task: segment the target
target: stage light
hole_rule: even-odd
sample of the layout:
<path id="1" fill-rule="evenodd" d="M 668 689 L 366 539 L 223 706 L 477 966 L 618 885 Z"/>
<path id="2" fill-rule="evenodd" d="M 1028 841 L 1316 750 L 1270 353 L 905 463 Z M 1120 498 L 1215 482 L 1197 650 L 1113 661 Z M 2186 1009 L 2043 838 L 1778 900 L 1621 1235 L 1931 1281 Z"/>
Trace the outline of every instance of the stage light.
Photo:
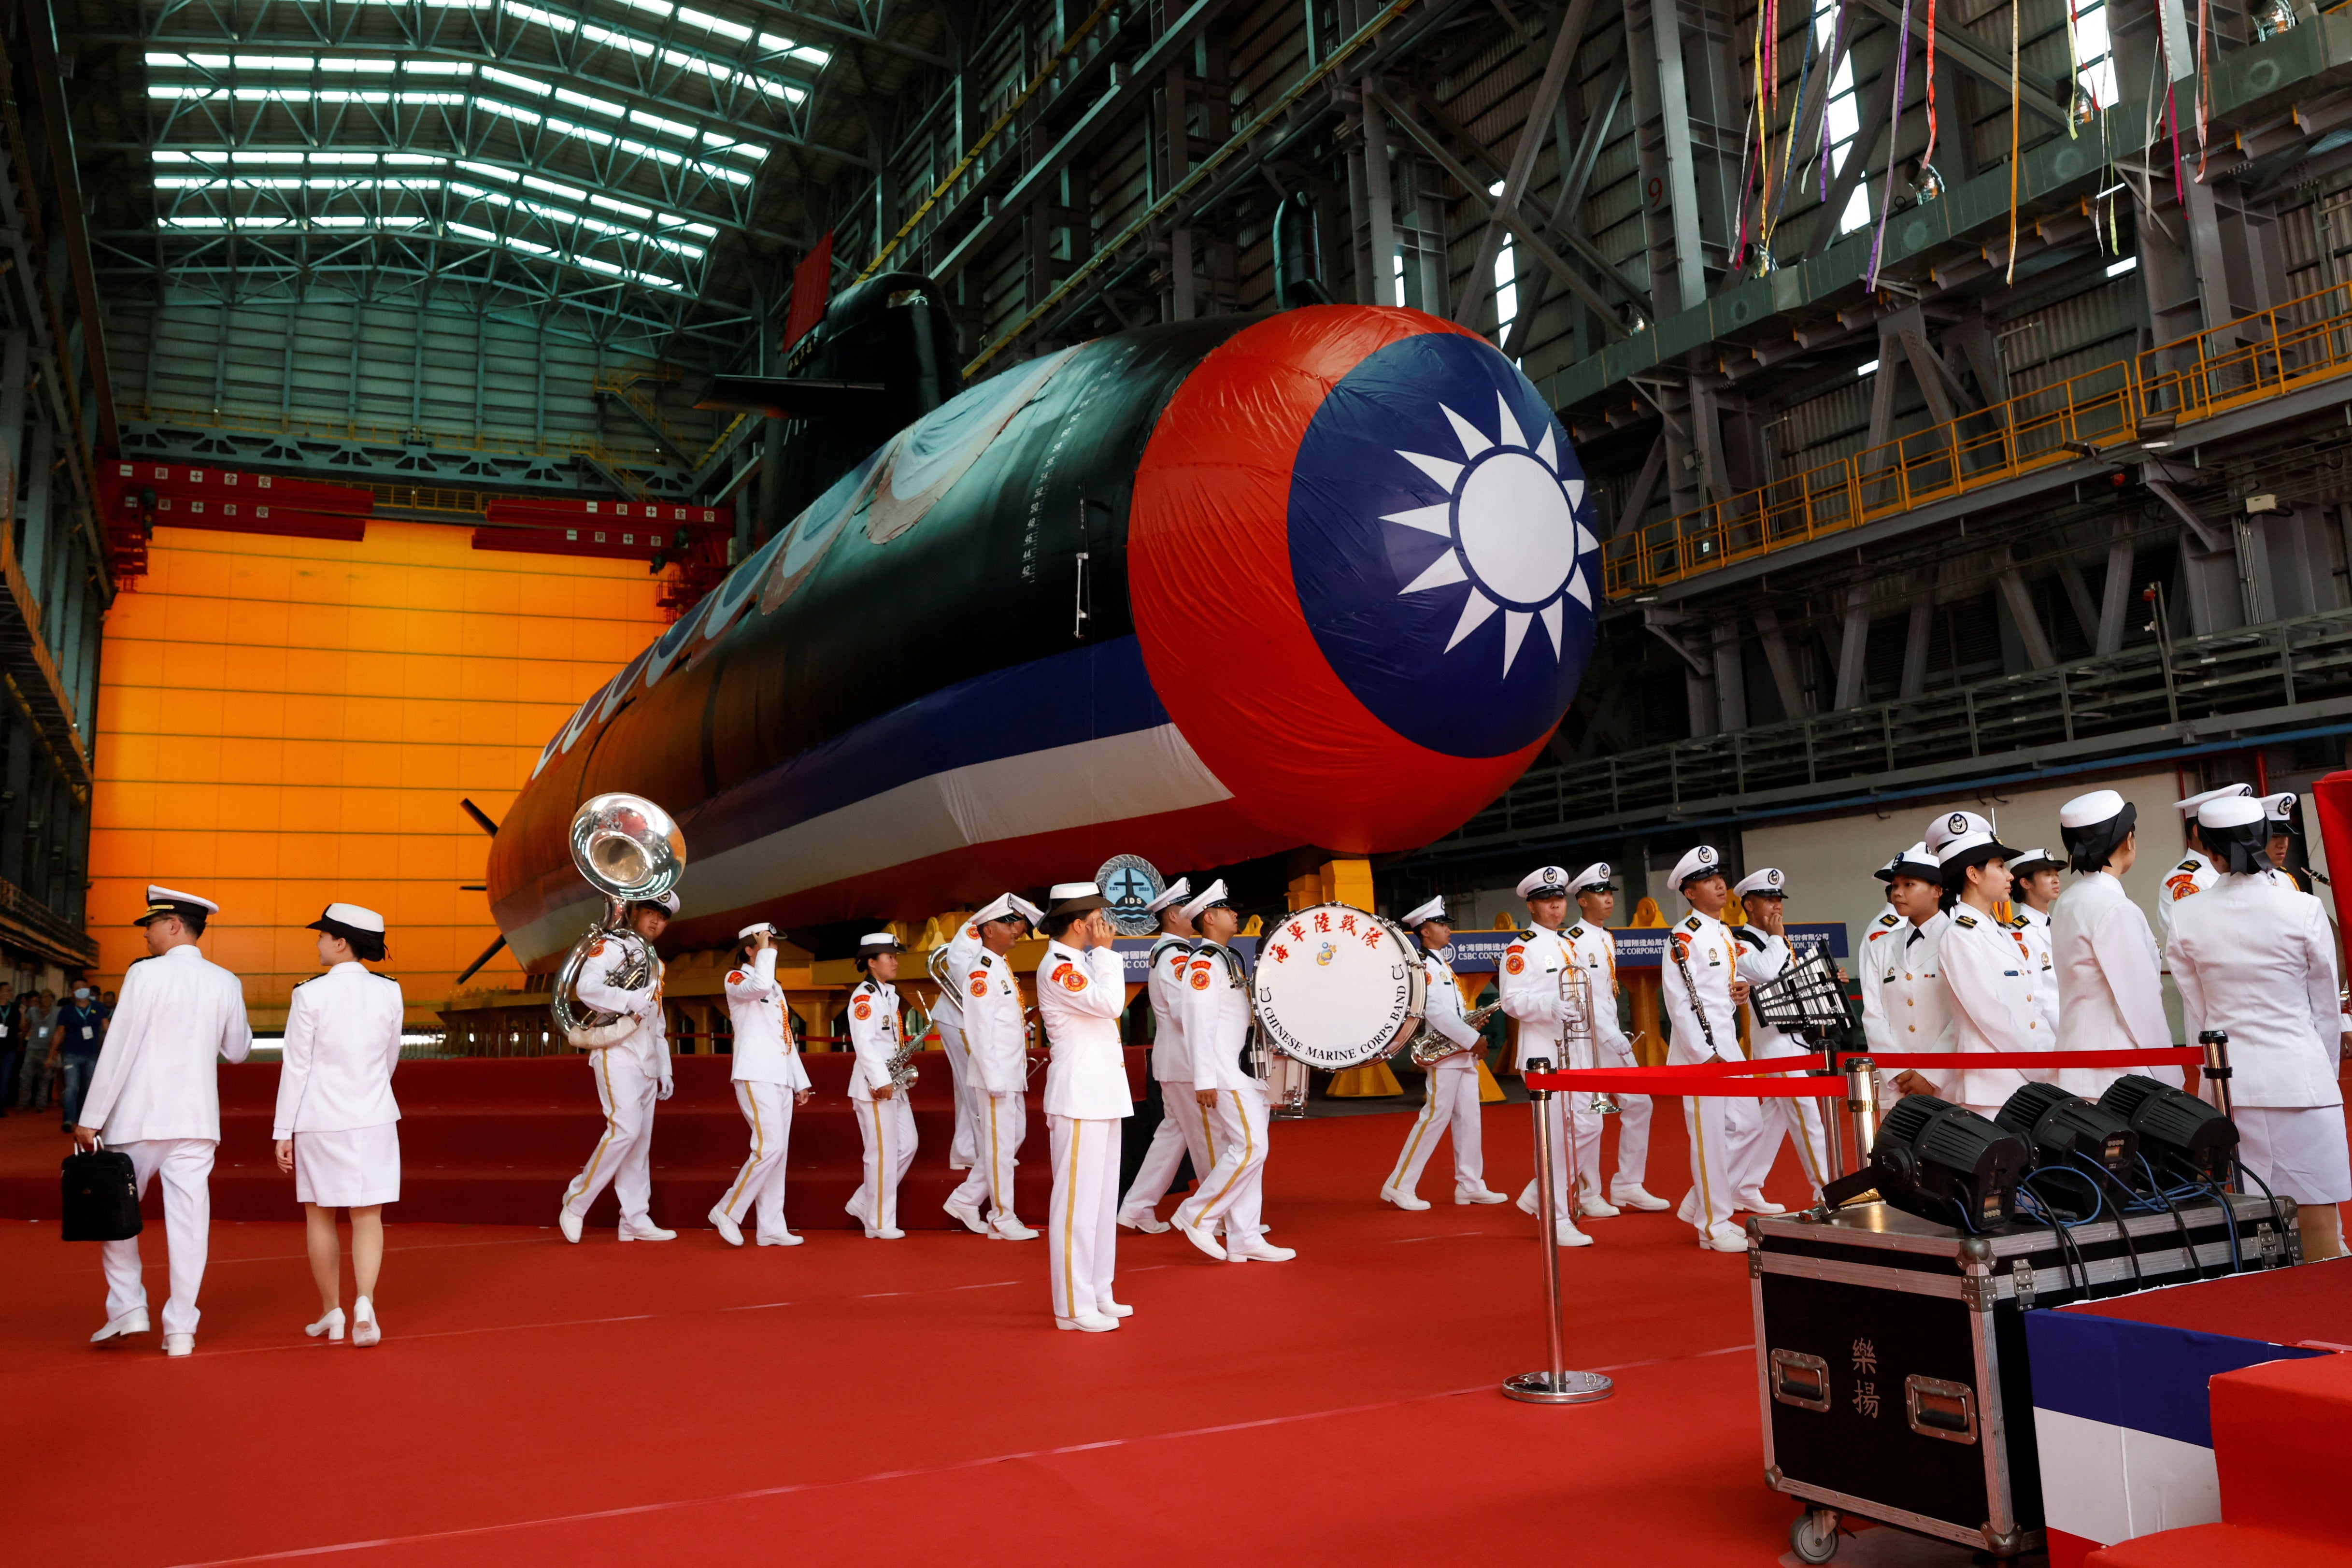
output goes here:
<path id="1" fill-rule="evenodd" d="M 1927 1095 L 1910 1095 L 1897 1104 L 1880 1126 L 1870 1160 L 1880 1197 L 1894 1206 L 1928 1219 L 1981 1229 L 2004 1223 L 2011 1217 L 2018 1182 L 2032 1162 L 2025 1142 L 1977 1113 Z"/>
<path id="2" fill-rule="evenodd" d="M 2140 1137 L 2131 1125 L 2116 1114 L 2050 1083 L 2027 1083 L 2011 1097 L 1993 1120 L 2025 1142 L 2036 1165 L 2063 1164 L 2074 1155 L 2117 1173 L 2123 1172 L 2137 1154 Z"/>
<path id="3" fill-rule="evenodd" d="M 2218 1180 L 2224 1176 L 2240 1135 L 2232 1121 L 2208 1103 L 2144 1075 L 2126 1075 L 2116 1079 L 2100 1097 L 2099 1108 L 2119 1118 L 2138 1135 L 2140 1149 L 2160 1176 L 2174 1175 L 2193 1181 Z"/>

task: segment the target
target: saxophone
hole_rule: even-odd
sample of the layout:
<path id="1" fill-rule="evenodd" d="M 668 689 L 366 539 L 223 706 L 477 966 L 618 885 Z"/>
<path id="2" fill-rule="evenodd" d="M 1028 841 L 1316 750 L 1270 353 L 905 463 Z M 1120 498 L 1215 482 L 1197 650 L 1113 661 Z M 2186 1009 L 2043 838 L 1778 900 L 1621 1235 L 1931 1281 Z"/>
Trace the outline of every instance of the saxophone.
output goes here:
<path id="1" fill-rule="evenodd" d="M 1426 1024 L 1407 1047 L 1410 1059 L 1416 1066 L 1426 1068 L 1453 1055 L 1473 1048 L 1459 1044 L 1440 1034 Z M 1499 1000 L 1480 1006 L 1462 1016 L 1464 1023 L 1474 1031 L 1485 1024 L 1501 1005 Z"/>
<path id="2" fill-rule="evenodd" d="M 904 1093 L 918 1079 L 920 1074 L 910 1059 L 919 1047 L 920 1039 L 902 1039 L 900 1046 L 885 1065 L 893 1089 Z M 894 1017 L 893 1028 L 898 1027 Z"/>

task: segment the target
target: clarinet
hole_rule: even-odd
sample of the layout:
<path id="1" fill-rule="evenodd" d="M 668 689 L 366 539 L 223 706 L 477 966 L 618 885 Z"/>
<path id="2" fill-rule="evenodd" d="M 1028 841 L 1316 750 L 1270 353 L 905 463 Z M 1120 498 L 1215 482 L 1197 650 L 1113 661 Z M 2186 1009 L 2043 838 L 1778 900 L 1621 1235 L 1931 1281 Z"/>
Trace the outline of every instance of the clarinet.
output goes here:
<path id="1" fill-rule="evenodd" d="M 1667 939 L 1710 1056 L 1715 1057 L 1720 1054 L 1713 1038 L 1710 1024 L 1697 992 L 1694 977 L 1687 961 L 1686 947 L 1671 931 Z"/>

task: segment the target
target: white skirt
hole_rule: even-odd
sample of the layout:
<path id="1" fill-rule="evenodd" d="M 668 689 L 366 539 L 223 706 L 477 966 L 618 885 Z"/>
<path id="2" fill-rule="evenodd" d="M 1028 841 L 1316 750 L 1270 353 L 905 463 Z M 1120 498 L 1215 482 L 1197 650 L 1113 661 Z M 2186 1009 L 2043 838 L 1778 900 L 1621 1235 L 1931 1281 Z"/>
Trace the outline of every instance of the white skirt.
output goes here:
<path id="1" fill-rule="evenodd" d="M 2313 1108 L 2236 1108 L 2231 1116 L 2240 1132 L 2239 1157 L 2248 1170 L 2266 1184 L 2276 1196 L 2293 1198 L 2299 1204 L 2339 1204 L 2352 1201 L 2352 1143 L 2348 1143 L 2345 1110 L 2341 1105 Z"/>
<path id="2" fill-rule="evenodd" d="M 301 1202 L 333 1208 L 363 1207 L 396 1202 L 400 1194 L 400 1153 L 396 1121 L 338 1131 L 296 1131 L 293 1141 L 297 1199 Z"/>

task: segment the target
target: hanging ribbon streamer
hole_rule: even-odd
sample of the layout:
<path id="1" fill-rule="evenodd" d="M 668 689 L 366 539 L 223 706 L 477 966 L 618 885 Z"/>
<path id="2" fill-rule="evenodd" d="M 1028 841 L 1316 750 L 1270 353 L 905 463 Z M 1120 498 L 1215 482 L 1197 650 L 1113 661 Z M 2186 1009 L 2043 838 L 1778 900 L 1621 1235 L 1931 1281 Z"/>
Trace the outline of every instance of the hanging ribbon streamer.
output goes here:
<path id="1" fill-rule="evenodd" d="M 1928 0 L 1927 16 L 1927 26 L 1925 68 L 1925 95 L 1927 132 L 1926 145 L 1919 158 L 1924 178 L 1927 168 L 1931 164 L 1937 140 L 1937 110 L 1936 90 L 1936 36 L 1937 0 Z"/>
<path id="2" fill-rule="evenodd" d="M 1910 0 L 1903 0 L 1896 40 L 1896 71 L 1888 138 L 1888 164 L 1881 209 L 1874 232 L 1865 288 L 1874 290 L 1878 274 L 1885 232 L 1893 206 L 1893 186 L 1899 163 L 1898 149 L 1900 115 L 1905 98 L 1909 44 Z"/>
<path id="3" fill-rule="evenodd" d="M 1831 152 L 1829 125 L 1830 120 L 1825 104 L 1822 118 L 1815 162 L 1819 172 L 1819 200 L 1825 204 L 1828 200 L 1831 172 L 1829 164 Z M 1834 91 L 1835 71 L 1842 56 L 1843 26 L 1850 0 L 1840 0 L 1833 20 L 1830 48 L 1825 59 L 1825 69 L 1831 73 L 1831 91 Z M 1836 221 L 1833 215 L 1827 221 Z"/>
<path id="4" fill-rule="evenodd" d="M 2208 42 L 2210 33 L 2210 0 L 2200 0 L 2196 61 L 2198 76 L 2196 104 L 2196 130 L 2200 154 L 2196 180 L 2199 184 L 2205 183 L 2208 155 L 2208 116 L 2210 90 Z"/>
<path id="5" fill-rule="evenodd" d="M 2069 0 L 2065 19 L 2065 29 L 2070 60 L 2069 87 L 2064 110 L 2067 134 L 2070 140 L 2077 139 L 2076 104 L 2085 90 L 2082 79 L 2083 69 L 2078 39 L 2078 13 L 2074 0 Z"/>
<path id="6" fill-rule="evenodd" d="M 1815 29 L 1809 17 L 1805 28 L 1806 49 L 1801 64 L 1801 73 L 1783 145 L 1780 184 L 1764 232 L 1764 242 L 1768 247 L 1787 204 L 1790 190 L 1799 183 L 1793 174 L 1794 140 L 1799 129 L 1798 121 L 1804 110 L 1811 69 L 1814 58 Z M 1822 119 L 1826 122 L 1826 104 Z"/>
<path id="7" fill-rule="evenodd" d="M 2017 249 L 2021 97 L 2020 48 L 2021 0 L 2009 0 L 2011 17 L 2011 89 L 2010 110 L 2011 141 L 2009 175 L 2008 255 L 2004 283 L 2012 283 Z"/>

